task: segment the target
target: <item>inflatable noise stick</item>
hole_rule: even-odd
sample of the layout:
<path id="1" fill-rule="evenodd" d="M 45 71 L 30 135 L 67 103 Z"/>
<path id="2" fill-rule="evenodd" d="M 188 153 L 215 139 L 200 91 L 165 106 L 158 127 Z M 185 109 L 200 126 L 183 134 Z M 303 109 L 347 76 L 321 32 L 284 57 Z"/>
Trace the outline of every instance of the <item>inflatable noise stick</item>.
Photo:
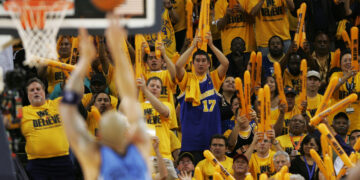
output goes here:
<path id="1" fill-rule="evenodd" d="M 324 156 L 329 153 L 329 151 L 328 146 L 329 146 L 326 136 L 322 134 L 320 138 L 321 145 L 322 151 L 323 156 Z"/>
<path id="2" fill-rule="evenodd" d="M 254 180 L 254 179 L 251 174 L 252 173 L 248 173 L 245 178 L 245 180 Z"/>
<path id="3" fill-rule="evenodd" d="M 328 172 L 327 176 L 328 176 L 330 180 L 334 180 L 336 179 L 334 171 L 333 164 L 328 154 L 327 154 L 325 155 L 324 156 L 324 160 L 325 166 L 327 169 L 327 174 Z"/>
<path id="4" fill-rule="evenodd" d="M 250 73 L 249 71 L 245 71 L 244 76 L 244 94 L 245 106 L 246 110 L 245 111 L 248 119 L 250 119 L 251 103 L 251 84 Z"/>
<path id="5" fill-rule="evenodd" d="M 265 114 L 264 109 L 265 111 L 264 105 L 265 107 L 264 96 L 264 92 L 263 88 L 260 88 L 258 94 L 258 101 L 260 101 L 260 124 L 258 124 L 258 131 L 261 132 L 265 132 Z"/>
<path id="6" fill-rule="evenodd" d="M 147 41 L 145 39 L 143 35 L 142 34 L 138 34 L 140 39 L 141 39 L 141 42 L 145 42 L 146 48 L 145 46 L 145 50 L 144 48 L 146 54 L 150 54 L 150 48 Z"/>
<path id="7" fill-rule="evenodd" d="M 44 58 L 40 58 L 36 60 L 35 61 L 39 64 L 45 65 L 49 66 L 63 70 L 68 71 L 72 72 L 71 71 L 76 67 L 74 65 L 66 64 L 67 63 L 62 63 L 58 61 Z"/>
<path id="8" fill-rule="evenodd" d="M 351 161 L 350 159 L 339 144 L 332 134 L 331 134 L 329 130 L 326 126 L 325 124 L 321 123 L 317 126 L 318 129 L 321 133 L 322 134 L 326 135 L 327 138 L 329 143 L 347 167 L 351 168 L 355 166 L 354 165 Z"/>
<path id="9" fill-rule="evenodd" d="M 326 90 L 323 98 L 320 104 L 320 107 L 319 105 L 315 114 L 316 115 L 317 115 L 321 112 L 326 108 L 329 101 L 334 91 L 339 79 L 337 76 L 333 76 L 330 80 L 330 81 Z M 316 125 L 318 124 L 313 124 Z"/>
<path id="10" fill-rule="evenodd" d="M 355 26 L 351 28 L 351 53 L 352 57 L 351 66 L 352 66 L 354 70 L 359 71 L 358 54 L 358 42 L 359 44 L 358 39 L 358 28 Z"/>
<path id="11" fill-rule="evenodd" d="M 213 175 L 213 179 L 216 180 L 223 180 L 223 178 L 220 173 L 215 171 Z"/>
<path id="12" fill-rule="evenodd" d="M 235 88 L 238 92 L 238 94 L 237 95 L 240 100 L 241 106 L 241 115 L 244 115 L 246 112 L 246 106 L 244 96 L 243 87 L 241 79 L 238 77 L 236 78 L 235 79 Z"/>
<path id="13" fill-rule="evenodd" d="M 331 61 L 330 69 L 332 69 L 336 67 L 340 67 L 340 56 L 341 52 L 340 49 L 336 49 L 334 53 L 334 55 Z"/>
<path id="14" fill-rule="evenodd" d="M 219 166 L 220 167 L 222 176 L 225 177 L 226 180 L 235 180 L 235 178 L 225 169 L 215 157 L 209 150 L 205 150 L 203 153 L 204 157 L 209 161 L 210 161 L 212 165 L 216 167 L 217 166 Z"/>
<path id="15" fill-rule="evenodd" d="M 265 113 L 264 111 L 265 116 L 264 121 L 264 126 L 265 132 L 271 129 L 271 124 L 270 126 L 271 119 L 270 115 L 271 111 L 271 102 L 270 98 L 271 96 L 270 87 L 267 85 L 265 85 L 264 88 L 264 109 Z"/>
<path id="16" fill-rule="evenodd" d="M 336 178 L 338 179 L 342 179 L 340 178 L 345 175 L 347 171 L 347 169 L 343 167 L 343 169 L 342 167 Z M 352 163 L 356 164 L 357 160 L 357 156 L 353 151 L 350 156 L 351 157 L 349 157 L 352 162 Z"/>
<path id="17" fill-rule="evenodd" d="M 204 179 L 202 173 L 201 174 L 201 170 L 198 166 L 197 168 L 196 166 L 194 176 L 196 180 L 203 180 Z"/>
<path id="18" fill-rule="evenodd" d="M 284 177 L 284 180 L 290 180 L 291 174 L 292 173 L 286 173 Z"/>
<path id="19" fill-rule="evenodd" d="M 252 50 L 250 57 L 251 69 L 251 73 L 250 71 L 251 75 L 251 88 L 253 89 L 255 86 L 255 76 L 256 60 L 256 53 L 253 51 Z"/>
<path id="20" fill-rule="evenodd" d="M 288 171 L 288 167 L 286 165 L 282 167 L 281 170 L 274 175 L 275 179 L 279 180 L 283 180 L 285 175 Z"/>
<path id="21" fill-rule="evenodd" d="M 190 41 L 194 40 L 193 39 L 193 24 L 192 20 L 193 10 L 193 4 L 192 0 L 186 0 L 186 9 L 185 7 L 186 11 L 187 25 L 186 38 L 191 40 Z"/>
<path id="22" fill-rule="evenodd" d="M 160 59 L 161 57 L 161 52 L 158 46 L 160 46 L 157 44 L 162 42 L 161 32 L 158 32 L 157 37 L 157 39 L 155 43 L 155 48 L 156 46 L 155 50 L 155 54 L 157 59 Z"/>
<path id="23" fill-rule="evenodd" d="M 238 0 L 229 0 L 229 8 L 234 8 L 235 5 L 238 4 L 237 1 Z"/>
<path id="24" fill-rule="evenodd" d="M 318 153 L 313 149 L 311 149 L 310 152 L 311 157 L 313 158 L 320 170 L 324 175 L 325 177 L 326 175 L 326 179 L 328 179 L 327 176 L 327 170 L 325 168 L 324 163 L 321 159 Z"/>
<path id="25" fill-rule="evenodd" d="M 360 149 L 360 138 L 358 138 L 353 148 L 357 153 Z"/>
<path id="26" fill-rule="evenodd" d="M 282 103 L 286 104 L 286 108 L 284 109 L 287 109 L 287 102 L 286 97 L 284 91 L 283 82 L 280 64 L 277 62 L 275 62 L 274 65 L 274 69 L 276 81 L 277 86 L 279 94 L 279 96 L 281 103 Z"/>
<path id="27" fill-rule="evenodd" d="M 262 53 L 260 52 L 258 52 L 256 58 L 256 74 L 254 88 L 256 85 L 260 85 L 261 84 L 261 80 L 262 64 Z"/>
<path id="28" fill-rule="evenodd" d="M 346 106 L 351 103 L 356 101 L 358 97 L 355 93 L 353 93 L 344 99 L 335 104 L 318 114 L 313 117 L 310 121 L 310 125 L 314 126 L 318 124 L 321 120 L 327 116 L 336 112 L 342 108 Z"/>
<path id="29" fill-rule="evenodd" d="M 267 174 L 263 173 L 261 174 L 259 179 L 262 180 L 267 180 L 268 178 Z"/>
<path id="30" fill-rule="evenodd" d="M 307 95 L 306 91 L 307 81 L 307 63 L 306 59 L 303 59 L 301 62 L 300 71 L 301 69 L 301 89 L 299 102 L 302 103 L 304 101 L 306 101 Z"/>
<path id="31" fill-rule="evenodd" d="M 302 3 L 299 9 L 298 18 L 299 20 L 298 21 L 297 28 L 294 38 L 295 43 L 297 47 L 298 48 L 299 48 L 302 37 L 302 30 L 304 23 L 305 16 L 306 12 L 306 3 Z"/>

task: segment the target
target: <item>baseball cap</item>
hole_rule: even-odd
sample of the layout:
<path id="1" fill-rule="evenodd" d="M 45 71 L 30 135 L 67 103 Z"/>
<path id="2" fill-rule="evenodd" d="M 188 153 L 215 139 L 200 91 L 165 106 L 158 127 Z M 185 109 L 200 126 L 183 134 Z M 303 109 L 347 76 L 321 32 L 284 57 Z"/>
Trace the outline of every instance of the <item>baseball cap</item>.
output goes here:
<path id="1" fill-rule="evenodd" d="M 92 84 L 95 83 L 106 84 L 106 79 L 103 74 L 99 73 L 94 74 L 92 77 L 91 75 L 91 79 L 90 83 Z"/>
<path id="2" fill-rule="evenodd" d="M 296 95 L 297 94 L 295 90 L 291 87 L 289 86 L 288 86 L 284 88 L 284 92 L 286 96 L 288 94 L 292 94 Z"/>
<path id="3" fill-rule="evenodd" d="M 181 152 L 179 156 L 177 164 L 179 164 L 180 161 L 185 157 L 189 157 L 193 164 L 194 164 L 194 158 L 192 154 L 188 152 Z"/>
<path id="4" fill-rule="evenodd" d="M 320 79 L 320 73 L 316 71 L 312 70 L 311 70 L 307 72 L 307 78 L 311 77 L 315 77 L 319 79 L 320 81 L 321 77 Z"/>
<path id="5" fill-rule="evenodd" d="M 244 159 L 248 164 L 249 162 L 249 161 L 245 155 L 241 154 L 237 154 L 233 157 L 233 161 L 234 163 L 236 159 L 240 158 Z"/>

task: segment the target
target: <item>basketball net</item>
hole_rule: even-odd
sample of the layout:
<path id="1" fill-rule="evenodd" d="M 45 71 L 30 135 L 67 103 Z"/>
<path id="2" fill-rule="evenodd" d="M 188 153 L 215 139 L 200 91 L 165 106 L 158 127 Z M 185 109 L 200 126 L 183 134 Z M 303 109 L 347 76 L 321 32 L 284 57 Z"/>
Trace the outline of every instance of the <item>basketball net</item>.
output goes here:
<path id="1" fill-rule="evenodd" d="M 4 3 L 4 6 L 11 16 L 12 21 L 17 29 L 24 47 L 26 55 L 25 65 L 29 65 L 31 67 L 42 63 L 42 59 L 48 59 L 57 60 L 58 58 L 56 36 L 68 9 L 73 8 L 73 3 L 65 0 L 9 0 Z"/>

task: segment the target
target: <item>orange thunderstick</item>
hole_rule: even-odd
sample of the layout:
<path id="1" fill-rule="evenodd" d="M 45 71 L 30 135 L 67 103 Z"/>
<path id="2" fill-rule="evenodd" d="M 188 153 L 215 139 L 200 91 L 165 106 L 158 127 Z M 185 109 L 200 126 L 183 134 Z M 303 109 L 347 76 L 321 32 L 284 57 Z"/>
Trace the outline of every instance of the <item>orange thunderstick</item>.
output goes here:
<path id="1" fill-rule="evenodd" d="M 286 108 L 287 110 L 287 102 L 286 97 L 284 91 L 282 75 L 281 70 L 280 64 L 277 62 L 275 62 L 274 65 L 274 69 L 276 81 L 279 94 L 279 96 L 281 103 L 285 104 L 286 106 L 285 110 Z"/>
<path id="2" fill-rule="evenodd" d="M 260 88 L 258 92 L 258 100 L 260 103 L 260 125 L 259 123 L 258 128 L 259 132 L 265 132 L 265 110 L 264 106 L 265 108 L 264 92 L 263 88 Z"/>
<path id="3" fill-rule="evenodd" d="M 296 32 L 294 36 L 294 40 L 297 48 L 299 48 L 300 44 L 300 43 L 302 40 L 302 35 L 303 35 L 302 31 L 304 23 L 305 16 L 306 12 L 306 3 L 302 3 L 298 11 L 298 22 Z"/>
<path id="4" fill-rule="evenodd" d="M 246 112 L 247 118 L 250 119 L 251 100 L 251 84 L 250 73 L 249 71 L 245 71 L 244 76 L 244 97 Z"/>
<path id="5" fill-rule="evenodd" d="M 350 48 L 351 50 L 351 43 L 348 33 L 344 30 L 343 32 L 342 30 L 341 36 L 342 34 L 342 38 L 346 46 L 346 48 Z"/>
<path id="6" fill-rule="evenodd" d="M 211 162 L 211 163 L 214 167 L 219 166 L 221 171 L 221 175 L 227 180 L 235 180 L 233 176 L 225 169 L 215 157 L 209 150 L 205 150 L 203 153 L 204 157 L 209 161 Z"/>
<path id="7" fill-rule="evenodd" d="M 157 40 L 155 42 L 155 48 L 156 46 L 155 50 L 155 54 L 157 59 L 160 59 L 161 57 L 161 53 L 160 48 L 158 44 L 158 43 L 162 43 L 162 41 L 161 32 L 158 32 L 157 36 Z"/>
<path id="8" fill-rule="evenodd" d="M 330 69 L 332 69 L 336 67 L 340 67 L 340 56 L 341 52 L 340 49 L 336 49 L 334 53 L 334 55 L 331 61 Z"/>
<path id="9" fill-rule="evenodd" d="M 235 79 L 235 88 L 238 92 L 238 94 L 237 95 L 240 100 L 241 106 L 241 115 L 244 115 L 246 112 L 246 106 L 244 96 L 243 87 L 241 79 L 238 77 L 236 78 Z"/>
<path id="10" fill-rule="evenodd" d="M 319 105 L 315 114 L 316 115 L 317 115 L 321 112 L 326 108 L 329 101 L 334 91 L 339 79 L 337 76 L 335 76 L 331 78 L 329 83 L 322 100 L 320 104 L 320 107 Z M 316 124 L 311 124 L 314 125 L 318 125 Z"/>
<path id="11" fill-rule="evenodd" d="M 355 26 L 351 28 L 351 52 L 352 58 L 351 65 L 354 70 L 359 71 L 358 54 L 358 28 Z"/>
<path id="12" fill-rule="evenodd" d="M 258 86 L 256 85 L 261 85 L 261 80 L 262 64 L 262 53 L 260 52 L 258 52 L 256 58 L 256 74 L 254 87 Z"/>
<path id="13" fill-rule="evenodd" d="M 249 59 L 251 66 L 251 88 L 253 89 L 255 86 L 255 76 L 256 72 L 255 74 L 256 64 L 256 53 L 253 51 L 252 50 L 250 57 L 250 61 Z"/>
<path id="14" fill-rule="evenodd" d="M 333 105 L 325 110 L 314 116 L 310 121 L 310 125 L 314 126 L 318 124 L 321 120 L 331 114 L 332 114 L 345 107 L 349 104 L 356 101 L 358 97 L 355 93 L 352 93 L 352 94 L 348 96 L 342 100 Z"/>
<path id="15" fill-rule="evenodd" d="M 307 82 L 307 63 L 306 59 L 303 59 L 301 62 L 301 68 L 300 66 L 301 76 L 301 91 L 299 96 L 300 96 L 299 102 L 302 103 L 304 101 L 306 101 L 307 97 L 306 89 L 307 87 L 306 88 Z"/>
<path id="16" fill-rule="evenodd" d="M 193 39 L 193 20 L 192 22 L 193 14 L 193 4 L 192 0 L 186 0 L 186 15 L 187 25 L 186 38 L 191 40 L 190 41 L 194 40 Z"/>
<path id="17" fill-rule="evenodd" d="M 271 110 L 271 102 L 270 98 L 271 96 L 270 87 L 267 85 L 265 85 L 264 88 L 264 106 L 265 104 L 264 109 L 265 113 L 263 114 L 265 114 L 264 123 L 264 128 L 265 132 L 269 130 L 271 130 L 271 114 L 270 116 Z"/>

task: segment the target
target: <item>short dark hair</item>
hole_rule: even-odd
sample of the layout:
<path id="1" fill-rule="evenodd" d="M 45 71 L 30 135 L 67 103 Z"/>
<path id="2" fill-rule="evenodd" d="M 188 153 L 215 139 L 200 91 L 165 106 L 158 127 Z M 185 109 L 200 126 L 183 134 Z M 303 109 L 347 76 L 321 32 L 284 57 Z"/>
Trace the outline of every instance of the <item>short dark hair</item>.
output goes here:
<path id="1" fill-rule="evenodd" d="M 321 149 L 321 145 L 320 141 L 318 137 L 313 135 L 314 134 L 309 134 L 305 136 L 301 143 L 299 151 L 301 155 L 304 155 L 304 151 L 303 149 L 305 144 L 307 144 L 312 140 L 310 139 L 314 139 L 318 147 L 318 149 L 317 153 L 321 154 L 322 150 Z"/>
<path id="2" fill-rule="evenodd" d="M 44 91 L 45 91 L 45 85 L 44 84 L 39 78 L 36 77 L 29 79 L 26 84 L 26 93 L 27 91 L 28 86 L 34 82 L 36 82 L 40 84 Z"/>
<path id="3" fill-rule="evenodd" d="M 282 38 L 279 36 L 276 35 L 272 36 L 268 41 L 269 46 L 270 44 L 270 43 L 273 39 L 278 38 L 280 39 L 282 46 L 284 46 L 284 42 Z"/>
<path id="4" fill-rule="evenodd" d="M 109 94 L 103 91 L 102 91 L 100 92 L 99 92 L 95 94 L 94 93 L 94 98 L 96 101 L 97 96 L 102 93 L 107 95 L 111 103 L 111 98 Z"/>
<path id="5" fill-rule="evenodd" d="M 152 76 L 154 77 L 151 77 L 147 80 L 146 85 L 147 85 L 151 82 L 149 81 L 155 80 L 160 81 L 162 87 L 163 83 L 162 81 L 159 77 L 155 76 Z"/>
<path id="6" fill-rule="evenodd" d="M 199 55 L 205 55 L 208 62 L 210 62 L 210 58 L 207 52 L 204 51 L 200 49 L 198 49 L 193 55 L 192 60 L 193 58 L 193 63 L 194 61 L 196 56 Z"/>
<path id="7" fill-rule="evenodd" d="M 346 113 L 342 112 L 340 112 L 334 116 L 333 121 L 333 123 L 336 119 L 343 118 L 348 122 L 349 122 L 349 119 Z"/>
<path id="8" fill-rule="evenodd" d="M 155 46 L 153 45 L 149 45 L 149 48 L 151 52 L 155 51 Z M 147 53 L 145 53 L 144 58 L 144 60 L 142 61 L 147 62 L 147 60 L 149 56 Z"/>
<path id="9" fill-rule="evenodd" d="M 211 146 L 213 139 L 223 139 L 225 143 L 225 146 L 228 147 L 228 143 L 227 139 L 224 135 L 218 134 L 216 134 L 212 136 L 210 142 L 210 146 Z"/>

